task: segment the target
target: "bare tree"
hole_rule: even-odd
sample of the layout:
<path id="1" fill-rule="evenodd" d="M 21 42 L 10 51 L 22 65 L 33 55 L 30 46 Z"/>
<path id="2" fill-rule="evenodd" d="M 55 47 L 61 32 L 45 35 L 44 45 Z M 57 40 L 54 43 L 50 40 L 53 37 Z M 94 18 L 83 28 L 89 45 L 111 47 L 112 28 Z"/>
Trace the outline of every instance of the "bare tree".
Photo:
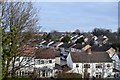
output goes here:
<path id="1" fill-rule="evenodd" d="M 37 25 L 38 19 L 37 20 L 37 15 L 35 11 L 36 11 L 32 5 L 32 3 L 28 2 L 2 2 L 2 12 L 1 17 L 2 15 L 1 19 L 2 23 L 2 52 L 3 50 L 2 55 L 2 74 L 3 78 L 4 78 L 8 77 L 9 73 L 9 72 L 8 68 L 9 70 L 10 63 L 12 60 L 12 77 L 14 77 L 15 71 L 15 60 L 18 55 L 18 51 L 19 47 L 26 43 L 31 37 L 30 35 L 29 38 L 27 33 L 25 36 L 25 33 L 29 32 L 33 32 Z"/>

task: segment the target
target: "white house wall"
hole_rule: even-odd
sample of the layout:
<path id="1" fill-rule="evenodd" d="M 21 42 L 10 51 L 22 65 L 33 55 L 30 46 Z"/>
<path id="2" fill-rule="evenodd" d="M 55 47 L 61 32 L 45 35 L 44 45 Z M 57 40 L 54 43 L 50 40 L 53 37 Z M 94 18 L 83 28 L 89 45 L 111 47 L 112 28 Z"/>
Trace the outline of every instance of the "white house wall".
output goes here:
<path id="1" fill-rule="evenodd" d="M 46 66 L 51 69 L 53 69 L 54 66 L 55 68 L 55 59 L 39 59 L 35 59 L 35 63 L 34 67 L 37 68 L 42 68 Z M 44 62 L 44 64 L 37 64 L 37 61 L 39 60 L 44 60 Z M 48 61 L 49 62 L 49 60 L 52 60 L 52 63 L 46 63 L 45 62 Z"/>
<path id="2" fill-rule="evenodd" d="M 60 57 L 55 57 L 55 63 L 60 65 Z"/>
<path id="3" fill-rule="evenodd" d="M 84 71 L 85 67 L 84 69 L 84 64 L 90 64 L 90 68 L 87 68 L 87 72 L 90 73 L 90 77 L 95 76 L 96 78 L 96 73 L 102 73 L 101 76 L 104 75 L 103 77 L 106 78 L 107 76 L 112 74 L 113 66 L 113 64 L 111 63 L 72 63 L 72 61 L 70 61 L 70 57 L 67 58 L 68 62 L 67 61 L 68 66 L 72 68 L 71 73 L 78 73 L 83 75 L 84 77 Z M 102 68 L 96 68 L 96 64 L 102 64 Z M 110 67 L 107 67 L 107 64 L 110 64 Z M 80 65 L 78 66 L 80 67 L 76 67 L 76 64 Z M 73 65 L 72 66 L 72 64 L 73 64 Z M 104 73 L 104 74 L 103 75 L 103 73 Z"/>
<path id="4" fill-rule="evenodd" d="M 73 61 L 72 61 L 70 53 L 69 53 L 67 57 L 67 65 L 71 68 L 73 68 Z"/>

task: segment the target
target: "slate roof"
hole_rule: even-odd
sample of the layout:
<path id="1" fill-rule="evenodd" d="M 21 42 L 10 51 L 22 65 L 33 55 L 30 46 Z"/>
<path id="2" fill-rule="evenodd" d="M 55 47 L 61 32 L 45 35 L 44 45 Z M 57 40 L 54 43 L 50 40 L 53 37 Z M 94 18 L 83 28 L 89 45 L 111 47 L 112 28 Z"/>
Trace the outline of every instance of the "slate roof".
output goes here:
<path id="1" fill-rule="evenodd" d="M 55 43 L 50 46 L 52 46 L 56 47 L 57 45 L 61 43 L 62 42 L 55 42 Z"/>
<path id="2" fill-rule="evenodd" d="M 71 40 L 76 40 L 78 37 L 79 36 L 75 37 Z"/>
<path id="3" fill-rule="evenodd" d="M 58 47 L 69 48 L 75 44 L 73 43 L 64 43 Z"/>
<path id="4" fill-rule="evenodd" d="M 49 46 L 53 46 L 56 42 L 54 42 L 49 45 Z"/>
<path id="5" fill-rule="evenodd" d="M 81 49 L 87 45 L 85 44 L 77 44 L 75 45 L 71 48 L 80 49 Z"/>
<path id="6" fill-rule="evenodd" d="M 97 46 L 99 45 L 93 45 L 91 48 L 92 51 L 97 52 L 104 52 L 110 49 L 112 47 L 108 45 Z"/>
<path id="7" fill-rule="evenodd" d="M 56 55 L 57 51 L 51 48 L 38 48 L 36 51 L 35 55 L 35 59 L 54 59 L 55 57 L 55 53 Z"/>
<path id="8" fill-rule="evenodd" d="M 51 41 L 47 41 L 45 42 L 41 45 L 46 45 L 47 46 L 50 42 Z"/>
<path id="9" fill-rule="evenodd" d="M 112 60 L 109 56 L 108 53 L 104 52 L 93 52 L 90 54 L 89 54 L 85 52 L 72 52 L 71 54 L 70 52 L 72 59 L 72 61 L 75 63 L 93 63 L 106 62 L 112 62 Z"/>

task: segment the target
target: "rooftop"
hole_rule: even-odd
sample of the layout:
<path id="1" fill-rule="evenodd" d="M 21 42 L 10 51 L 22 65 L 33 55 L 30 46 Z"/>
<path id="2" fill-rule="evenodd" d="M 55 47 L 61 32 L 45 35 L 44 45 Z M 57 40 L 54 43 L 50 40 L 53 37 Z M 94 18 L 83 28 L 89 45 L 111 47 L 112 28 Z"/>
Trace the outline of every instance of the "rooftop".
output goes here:
<path id="1" fill-rule="evenodd" d="M 106 62 L 112 62 L 111 58 L 109 57 L 108 53 L 104 52 L 93 52 L 90 54 L 89 54 L 85 52 L 72 52 L 71 54 L 70 52 L 72 59 L 72 61 L 76 63 L 93 63 Z"/>
<path id="2" fill-rule="evenodd" d="M 75 44 L 73 43 L 63 43 L 63 44 L 58 47 L 60 47 L 69 48 Z"/>
<path id="3" fill-rule="evenodd" d="M 100 45 L 102 46 L 97 45 L 93 45 L 91 48 L 92 51 L 97 52 L 103 52 L 108 50 L 112 47 L 111 46 L 107 45 Z"/>
<path id="4" fill-rule="evenodd" d="M 85 44 L 77 44 L 72 47 L 72 48 L 81 49 L 87 45 Z"/>
<path id="5" fill-rule="evenodd" d="M 38 48 L 36 51 L 35 55 L 35 59 L 39 59 L 37 58 L 42 59 L 54 59 L 55 58 L 55 54 L 58 53 L 57 51 L 51 48 Z"/>

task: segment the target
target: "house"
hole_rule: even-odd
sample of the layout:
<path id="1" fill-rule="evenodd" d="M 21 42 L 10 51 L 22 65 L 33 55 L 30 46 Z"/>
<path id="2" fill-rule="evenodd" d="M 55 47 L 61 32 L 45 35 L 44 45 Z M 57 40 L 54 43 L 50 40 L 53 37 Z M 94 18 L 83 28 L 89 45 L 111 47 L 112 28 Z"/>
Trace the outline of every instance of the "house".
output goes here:
<path id="1" fill-rule="evenodd" d="M 66 59 L 70 50 L 70 47 L 74 45 L 74 43 L 63 43 L 63 44 L 59 46 L 59 48 L 61 53 L 60 56 L 61 54 L 61 58 L 62 60 L 66 60 Z"/>
<path id="2" fill-rule="evenodd" d="M 56 51 L 55 56 L 55 64 L 56 64 L 60 65 L 61 61 L 60 60 L 60 52 L 58 51 Z"/>
<path id="3" fill-rule="evenodd" d="M 61 44 L 62 46 L 63 42 L 56 42 L 51 45 L 50 46 L 55 49 L 58 49 Z"/>
<path id="4" fill-rule="evenodd" d="M 71 37 L 72 43 L 74 43 L 80 38 L 82 37 L 78 35 L 76 35 Z"/>
<path id="5" fill-rule="evenodd" d="M 15 59 L 15 66 L 13 66 L 17 69 L 18 68 L 17 72 L 16 70 L 16 75 L 21 76 L 27 75 L 33 72 L 34 70 L 34 56 L 36 49 L 36 48 L 29 45 L 24 45 L 17 50 L 19 50 L 18 55 Z M 11 70 L 13 62 L 12 64 L 12 61 L 9 69 L 10 70 Z"/>
<path id="6" fill-rule="evenodd" d="M 91 47 L 90 45 L 86 44 L 76 44 L 70 48 L 70 51 L 73 52 L 78 52 L 85 51 Z"/>
<path id="7" fill-rule="evenodd" d="M 53 41 L 45 41 L 45 42 L 40 44 L 40 47 L 44 48 L 49 47 L 51 47 L 49 46 L 55 42 Z"/>
<path id="8" fill-rule="evenodd" d="M 17 75 L 22 76 L 28 76 L 28 74 L 33 73 L 37 74 L 36 75 L 36 77 L 44 78 L 53 77 L 55 76 L 55 72 L 57 71 L 55 67 L 56 67 L 55 64 L 60 65 L 60 52 L 55 50 L 56 49 L 50 48 L 38 48 L 27 46 L 22 47 L 24 48 L 20 48 L 23 49 L 21 54 L 21 51 L 20 53 L 20 57 L 19 55 L 16 59 L 15 65 L 16 63 L 16 67 L 20 65 L 22 66 L 24 67 L 22 67 L 17 71 Z"/>
<path id="9" fill-rule="evenodd" d="M 120 60 L 118 54 L 114 54 L 111 58 L 113 61 L 114 65 L 114 69 L 119 70 L 120 72 Z"/>
<path id="10" fill-rule="evenodd" d="M 91 47 L 91 50 L 95 52 L 107 52 L 110 57 L 113 61 L 113 65 L 115 65 L 113 67 L 118 70 L 120 70 L 120 61 L 118 52 L 116 52 L 116 50 L 110 46 L 108 45 L 99 45 L 101 46 L 97 45 L 95 45 Z"/>
<path id="11" fill-rule="evenodd" d="M 108 41 L 109 40 L 107 36 L 101 35 L 99 36 L 98 37 L 98 44 L 106 44 Z"/>
<path id="12" fill-rule="evenodd" d="M 44 40 L 35 46 L 38 48 L 39 48 L 43 47 L 43 43 L 47 42 L 45 41 L 47 40 Z"/>
<path id="13" fill-rule="evenodd" d="M 42 78 L 47 77 L 54 77 L 55 73 L 55 68 L 54 70 L 55 66 L 55 54 L 58 52 L 51 48 L 39 48 L 36 52 L 34 59 L 35 63 L 34 67 L 38 77 L 44 77 Z"/>
<path id="14" fill-rule="evenodd" d="M 86 77 L 92 78 L 93 76 L 96 77 L 106 78 L 106 77 L 111 75 L 113 70 L 113 64 L 112 60 L 109 56 L 108 53 L 104 52 L 89 52 L 91 53 L 85 52 L 73 52 L 69 53 L 69 54 L 67 58 L 67 64 L 71 69 L 71 70 L 67 72 L 72 73 L 77 73 L 81 74 L 83 78 Z"/>
<path id="15" fill-rule="evenodd" d="M 94 45 L 98 45 L 98 37 L 97 36 L 93 36 L 92 38 L 94 42 Z"/>

